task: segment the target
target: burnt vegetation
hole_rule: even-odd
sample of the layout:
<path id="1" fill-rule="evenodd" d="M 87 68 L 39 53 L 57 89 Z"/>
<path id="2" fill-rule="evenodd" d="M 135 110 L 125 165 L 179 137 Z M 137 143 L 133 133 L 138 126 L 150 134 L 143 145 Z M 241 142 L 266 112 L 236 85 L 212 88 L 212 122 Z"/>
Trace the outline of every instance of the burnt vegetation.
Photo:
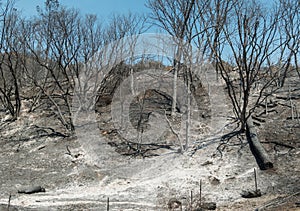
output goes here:
<path id="1" fill-rule="evenodd" d="M 76 139 L 76 125 L 74 121 L 74 110 L 87 110 L 91 107 L 96 117 L 98 133 L 108 140 L 105 144 L 113 147 L 116 152 L 123 156 L 145 159 L 171 153 L 193 155 L 199 150 L 214 142 L 218 143 L 214 156 L 222 157 L 226 152 L 237 147 L 239 152 L 244 146 L 250 146 L 261 170 L 276 168 L 276 161 L 282 159 L 282 153 L 287 155 L 299 149 L 300 127 L 300 70 L 299 66 L 300 46 L 300 0 L 274 0 L 265 6 L 265 1 L 255 0 L 185 0 L 147 0 L 145 5 L 150 14 L 113 14 L 107 24 L 92 14 L 82 15 L 79 10 L 62 6 L 58 0 L 46 0 L 44 5 L 37 7 L 38 15 L 34 17 L 25 17 L 16 9 L 14 0 L 0 0 L 0 139 L 10 144 L 19 152 L 19 146 L 31 140 L 38 140 L 45 137 L 67 139 Z M 120 60 L 114 57 L 124 51 L 122 39 L 129 37 L 126 44 L 135 50 L 138 35 L 148 31 L 151 27 L 174 37 L 177 43 L 173 53 L 174 58 L 149 55 L 134 56 L 127 52 L 128 58 Z M 120 95 L 131 94 L 128 119 L 132 127 L 137 131 L 137 135 L 124 137 L 120 131 L 125 130 L 122 125 L 118 128 L 115 124 L 111 115 L 113 102 L 124 103 Z M 161 79 L 163 84 L 164 74 L 172 75 L 171 94 L 154 88 L 136 89 L 141 83 L 132 77 L 148 69 L 162 70 L 162 75 L 149 75 L 149 81 Z M 214 80 L 223 85 L 216 91 L 225 93 L 225 100 L 217 104 L 226 104 L 226 123 L 221 130 L 226 133 L 211 134 L 212 117 L 217 115 L 218 110 L 211 100 L 214 87 Z M 150 125 L 151 120 L 159 119 L 167 125 L 168 130 L 164 131 L 160 137 L 152 141 L 145 138 L 148 131 L 161 125 Z M 80 100 L 89 95 L 90 89 L 95 89 L 93 100 L 74 107 L 73 101 L 76 97 Z M 95 87 L 86 87 L 82 80 L 82 75 L 94 83 Z M 196 46 L 200 55 L 189 55 L 191 46 Z M 206 78 L 210 68 L 214 68 L 215 78 Z M 130 81 L 128 88 L 120 90 L 121 85 L 126 80 Z M 177 85 L 180 81 L 185 85 L 184 94 Z M 84 97 L 76 95 L 76 84 L 82 92 Z M 13 130 L 12 125 L 19 125 L 19 130 Z M 96 75 L 90 70 L 94 68 L 99 70 Z M 168 205 L 170 210 L 175 210 L 175 205 Z M 123 109 L 120 113 L 123 122 Z M 197 210 L 201 210 L 201 195 L 200 204 Z"/>
<path id="2" fill-rule="evenodd" d="M 75 85 L 81 82 L 80 75 L 84 73 L 91 79 L 94 75 L 89 75 L 91 60 L 98 59 L 98 69 L 108 69 L 107 75 L 96 75 L 97 91 L 94 108 L 101 122 L 102 114 L 109 114 L 113 97 L 123 81 L 146 69 L 160 69 L 173 75 L 172 94 L 150 88 L 140 93 L 134 93 L 134 81 L 131 82 L 131 91 L 134 98 L 130 105 L 130 122 L 137 131 L 142 134 L 150 127 L 147 122 L 154 111 L 166 117 L 171 133 L 178 140 L 172 143 L 180 147 L 180 152 L 187 151 L 191 142 L 190 138 L 191 122 L 191 103 L 195 100 L 198 110 L 196 115 L 204 122 L 212 116 L 209 98 L 210 94 L 209 86 L 204 87 L 203 83 L 197 75 L 197 67 L 191 65 L 192 58 L 184 46 L 195 45 L 201 53 L 198 62 L 215 69 L 216 79 L 225 82 L 224 90 L 233 113 L 232 120 L 232 132 L 222 137 L 218 150 L 230 144 L 231 138 L 245 134 L 249 118 L 257 126 L 265 125 L 269 117 L 294 122 L 290 130 L 295 130 L 299 125 L 299 51 L 299 1 L 274 1 L 270 7 L 264 7 L 260 1 L 229 1 L 219 0 L 206 2 L 193 0 L 184 2 L 164 0 L 149 0 L 146 5 L 151 13 L 147 15 L 139 15 L 131 13 L 124 15 L 113 15 L 109 23 L 105 25 L 99 21 L 95 15 L 82 16 L 78 10 L 64 7 L 56 0 L 47 0 L 43 6 L 37 8 L 38 16 L 24 19 L 14 7 L 14 1 L 9 0 L 1 3 L 1 32 L 0 97 L 3 125 L 18 120 L 23 112 L 38 112 L 42 110 L 45 117 L 51 117 L 52 123 L 41 126 L 52 130 L 49 136 L 55 135 L 64 137 L 75 135 L 75 127 L 72 117 L 72 101 L 75 96 Z M 151 26 L 159 27 L 168 34 L 181 40 L 174 52 L 174 58 L 153 57 L 153 55 L 143 55 L 138 58 L 130 57 L 123 61 L 115 60 L 114 55 L 122 51 L 124 45 L 120 40 L 126 37 L 143 33 Z M 122 140 L 121 144 L 128 143 L 128 149 L 131 150 L 129 142 L 137 142 L 137 152 L 143 143 L 140 136 L 135 140 Z M 187 88 L 185 93 L 178 93 L 177 80 L 183 81 Z M 107 52 L 101 50 L 111 43 L 115 43 L 108 59 Z M 186 94 L 186 105 L 181 105 L 177 98 L 179 94 Z M 185 121 L 185 138 L 178 130 L 178 126 Z M 137 37 L 126 40 L 134 50 Z M 104 128 L 98 127 L 105 134 L 113 134 L 105 131 L 115 131 L 114 128 Z M 193 145 L 191 149 L 197 150 L 201 146 Z M 185 120 L 175 117 L 186 115 Z M 205 75 L 205 68 L 200 74 Z M 56 128 L 56 123 L 63 127 Z M 287 115 L 280 114 L 284 110 Z M 81 105 L 78 109 L 84 109 Z"/>
<path id="3" fill-rule="evenodd" d="M 90 77 L 88 69 L 91 61 L 97 56 L 99 69 L 109 69 L 106 74 L 97 79 L 100 83 L 95 98 L 95 110 L 97 114 L 109 113 L 113 97 L 122 82 L 134 74 L 147 69 L 161 69 L 173 75 L 173 94 L 153 89 L 144 90 L 143 93 L 134 93 L 134 80 L 131 85 L 131 90 L 134 97 L 130 107 L 130 120 L 134 128 L 141 133 L 148 129 L 147 121 L 154 111 L 166 116 L 173 135 L 177 136 L 182 151 L 186 151 L 190 145 L 191 115 L 190 106 L 193 96 L 199 110 L 197 114 L 200 118 L 205 119 L 211 116 L 209 105 L 210 91 L 194 73 L 198 71 L 190 64 L 192 60 L 186 52 L 183 43 L 179 43 L 173 59 L 154 57 L 150 55 L 144 55 L 137 58 L 130 57 L 123 61 L 114 60 L 114 55 L 122 51 L 122 43 L 118 41 L 125 37 L 143 33 L 151 26 L 159 27 L 168 34 L 185 41 L 185 45 L 195 45 L 202 51 L 199 61 L 215 68 L 216 78 L 226 84 L 224 88 L 233 113 L 232 117 L 236 126 L 234 136 L 226 135 L 222 138 L 222 146 L 232 138 L 246 131 L 247 122 L 251 116 L 256 126 L 262 126 L 270 116 L 294 123 L 291 130 L 295 130 L 299 125 L 299 42 L 299 1 L 275 1 L 268 7 L 264 7 L 260 1 L 205 1 L 193 0 L 189 1 L 149 0 L 146 5 L 151 10 L 148 16 L 129 13 L 128 15 L 113 15 L 109 23 L 105 25 L 100 22 L 95 15 L 82 16 L 78 10 L 61 6 L 57 0 L 47 0 L 44 6 L 38 7 L 38 16 L 24 19 L 14 7 L 14 1 L 8 0 L 1 3 L 1 31 L 0 98 L 3 124 L 18 120 L 23 112 L 38 112 L 43 110 L 46 117 L 51 117 L 53 124 L 43 126 L 57 131 L 48 135 L 72 136 L 76 133 L 72 115 L 72 102 L 75 85 L 81 82 L 80 75 L 84 73 Z M 181 124 L 175 117 L 186 113 L 186 134 L 184 139 L 174 130 L 176 123 Z M 177 99 L 179 94 L 176 86 L 178 79 L 186 83 L 186 97 L 186 105 L 181 105 Z M 110 58 L 101 58 L 106 53 L 101 50 L 111 43 L 115 45 L 110 53 Z M 129 45 L 134 49 L 136 38 L 131 38 Z M 52 126 L 57 124 L 62 125 L 59 129 Z M 279 114 L 285 109 L 286 116 Z M 206 71 L 199 73 L 206 75 Z M 136 141 L 141 144 L 141 140 Z"/>

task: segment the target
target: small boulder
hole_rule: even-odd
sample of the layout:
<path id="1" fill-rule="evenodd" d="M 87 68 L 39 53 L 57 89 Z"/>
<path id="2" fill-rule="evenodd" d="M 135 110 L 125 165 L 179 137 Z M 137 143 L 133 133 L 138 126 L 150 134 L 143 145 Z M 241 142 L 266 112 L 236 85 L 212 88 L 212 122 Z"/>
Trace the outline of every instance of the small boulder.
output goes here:
<path id="1" fill-rule="evenodd" d="M 182 203 L 178 200 L 175 198 L 171 198 L 168 202 L 168 208 L 169 210 L 173 210 L 181 207 L 182 205 Z"/>

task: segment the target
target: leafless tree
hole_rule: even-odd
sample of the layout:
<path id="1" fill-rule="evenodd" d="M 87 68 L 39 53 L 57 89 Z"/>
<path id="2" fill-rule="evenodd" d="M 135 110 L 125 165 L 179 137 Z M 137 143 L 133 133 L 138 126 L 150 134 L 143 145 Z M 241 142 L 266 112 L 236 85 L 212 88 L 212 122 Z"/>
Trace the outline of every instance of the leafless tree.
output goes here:
<path id="1" fill-rule="evenodd" d="M 194 31 L 193 31 L 195 22 L 194 19 L 196 16 L 196 0 L 186 1 L 182 1 L 178 0 L 174 1 L 168 0 L 149 0 L 147 3 L 147 7 L 151 9 L 151 13 L 150 17 L 155 25 L 159 26 L 163 30 L 167 32 L 170 35 L 174 37 L 174 41 L 177 45 L 177 49 L 174 53 L 174 62 L 173 60 L 174 71 L 172 111 L 172 116 L 175 116 L 177 97 L 177 85 L 178 75 L 179 71 L 183 71 L 182 64 L 183 59 L 186 62 L 190 61 L 189 49 L 192 41 Z M 189 108 L 187 112 L 186 136 L 186 140 L 185 149 L 187 149 L 189 140 L 190 114 Z M 192 79 L 191 71 L 188 67 L 184 73 L 186 79 L 188 90 L 190 92 L 190 88 Z M 187 92 L 188 103 L 189 105 L 190 97 L 190 93 Z M 190 65 L 189 63 L 184 65 Z"/>
<path id="2" fill-rule="evenodd" d="M 116 49 L 114 53 L 118 55 L 124 55 L 124 57 L 127 57 L 127 62 L 132 66 L 135 59 L 138 59 L 133 57 L 136 46 L 137 38 L 138 40 L 138 35 L 144 33 L 148 29 L 148 25 L 146 22 L 146 16 L 144 15 L 129 12 L 128 14 L 121 15 L 113 14 L 106 30 L 107 37 L 106 42 L 113 43 L 116 45 L 115 48 Z M 133 95 L 135 94 L 134 89 L 133 71 L 133 67 L 131 67 L 130 76 L 131 74 L 131 91 Z M 123 52 L 125 48 L 130 52 Z M 110 61 L 110 63 L 114 64 L 114 61 Z"/>
<path id="3" fill-rule="evenodd" d="M 281 70 L 279 72 L 278 70 L 279 86 L 283 86 L 288 73 L 289 72 L 293 71 L 297 72 L 298 76 L 300 77 L 299 67 L 300 43 L 299 44 L 300 36 L 300 31 L 299 27 L 300 23 L 300 12 L 299 14 L 300 6 L 300 2 L 295 0 L 291 0 L 287 1 L 279 0 L 277 6 L 279 11 L 280 19 L 280 25 L 281 31 L 280 29 L 279 35 L 281 42 L 282 46 L 280 50 L 280 55 L 277 62 L 276 67 Z"/>
<path id="4" fill-rule="evenodd" d="M 38 79 L 29 74 L 28 75 L 33 81 L 35 85 L 50 101 L 54 107 L 54 111 L 60 121 L 69 132 L 74 131 L 74 126 L 71 117 L 71 100 L 73 93 L 75 83 L 79 77 L 79 73 L 83 63 L 98 49 L 97 35 L 94 28 L 90 28 L 89 31 L 85 31 L 86 24 L 92 27 L 95 22 L 91 16 L 86 17 L 85 23 L 81 23 L 81 17 L 78 11 L 73 9 L 68 9 L 61 7 L 57 1 L 46 1 L 45 9 L 39 8 L 39 16 L 33 20 L 27 27 L 28 38 L 26 42 L 28 50 L 36 65 L 44 71 L 44 77 Z M 88 43 L 88 39 L 93 38 L 93 36 L 96 38 Z M 27 74 L 32 70 L 27 68 Z"/>
<path id="5" fill-rule="evenodd" d="M 174 52 L 174 81 L 173 96 L 172 115 L 174 115 L 176 108 L 177 88 L 176 88 L 178 73 L 180 69 L 180 63 L 183 56 L 182 47 L 183 49 L 183 39 L 191 37 L 190 35 L 192 32 L 193 22 L 192 17 L 195 10 L 195 0 L 188 1 L 184 1 L 158 0 L 149 0 L 147 3 L 147 7 L 151 9 L 151 13 L 150 17 L 153 21 L 153 25 L 154 24 L 158 26 L 169 34 L 169 35 L 174 36 L 176 42 L 179 42 L 177 52 Z"/>
<path id="6" fill-rule="evenodd" d="M 240 126 L 241 131 L 245 131 L 246 122 L 249 116 L 253 111 L 256 105 L 268 95 L 273 89 L 267 91 L 268 87 L 275 83 L 276 77 L 272 72 L 272 68 L 267 64 L 280 50 L 283 44 L 278 37 L 278 31 L 280 16 L 279 12 L 273 7 L 269 8 L 265 7 L 258 1 L 253 0 L 251 1 L 242 1 L 234 2 L 229 10 L 225 10 L 223 15 L 226 20 L 220 29 L 219 38 L 223 41 L 217 44 L 220 46 L 216 49 L 214 40 L 210 41 L 210 46 L 218 68 L 222 77 L 226 83 L 229 96 L 235 113 L 241 125 Z M 260 93 L 254 105 L 249 105 L 249 101 L 252 96 L 254 85 L 261 81 Z M 210 34 L 207 28 L 207 39 L 209 39 Z M 220 1 L 225 4 L 229 1 Z"/>
<path id="7" fill-rule="evenodd" d="M 21 63 L 21 52 L 23 47 L 21 40 L 22 36 L 19 31 L 19 27 L 21 22 L 18 13 L 14 7 L 14 1 L 7 1 L 5 4 L 1 5 L 1 31 L 0 50 L 1 48 L 0 65 L 0 99 L 2 104 L 9 112 L 11 116 L 11 120 L 16 120 L 20 113 L 21 105 L 20 86 L 22 66 Z"/>
<path id="8" fill-rule="evenodd" d="M 107 47 L 109 45 L 111 50 L 108 54 L 106 58 L 107 59 L 106 63 L 111 70 L 109 74 L 104 80 L 103 86 L 100 87 L 100 93 L 105 93 L 112 98 L 120 84 L 126 79 L 124 78 L 130 77 L 130 85 L 131 95 L 135 96 L 135 95 L 140 93 L 135 93 L 136 88 L 134 78 L 134 61 L 141 58 L 137 58 L 133 55 L 135 55 L 137 47 L 137 41 L 140 34 L 144 33 L 147 29 L 148 25 L 146 22 L 146 16 L 134 13 L 127 13 L 129 14 L 120 15 L 114 14 L 111 18 L 105 30 L 106 38 L 104 38 Z M 121 118 L 121 122 L 124 122 L 123 113 L 124 107 L 123 102 L 126 98 L 127 93 L 123 90 L 119 90 L 120 108 Z M 137 142 L 140 143 L 141 141 L 141 136 L 139 136 Z M 100 98 L 104 96 L 99 96 L 97 101 L 101 100 Z M 128 68 L 130 68 L 130 72 L 128 72 Z M 115 84 L 107 84 L 112 82 Z M 111 89 L 105 91 L 104 89 Z"/>
<path id="9" fill-rule="evenodd" d="M 221 38 L 223 34 L 222 32 L 223 28 L 230 18 L 230 11 L 237 1 L 235 0 L 212 0 L 208 1 L 198 0 L 196 3 L 198 12 L 196 14 L 194 27 L 195 29 L 195 33 L 193 36 L 193 38 L 199 47 L 199 48 L 203 48 L 203 56 L 208 56 L 209 61 L 214 64 L 216 71 L 217 81 L 218 79 L 218 75 L 219 71 L 214 52 L 217 51 L 222 51 L 222 45 L 221 43 L 225 40 Z M 201 37 L 201 39 L 198 38 Z"/>

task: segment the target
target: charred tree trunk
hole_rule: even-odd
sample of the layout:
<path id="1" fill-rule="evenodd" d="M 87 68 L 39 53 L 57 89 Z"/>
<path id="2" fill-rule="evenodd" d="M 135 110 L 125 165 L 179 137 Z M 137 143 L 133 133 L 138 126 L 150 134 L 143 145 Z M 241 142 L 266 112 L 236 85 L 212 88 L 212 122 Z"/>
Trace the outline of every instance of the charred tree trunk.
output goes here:
<path id="1" fill-rule="evenodd" d="M 273 164 L 268 155 L 266 151 L 263 147 L 258 138 L 251 116 L 250 116 L 247 121 L 247 127 L 246 131 L 248 142 L 249 142 L 250 148 L 253 154 L 256 159 L 258 165 L 261 170 L 266 170 L 272 168 L 273 168 Z"/>

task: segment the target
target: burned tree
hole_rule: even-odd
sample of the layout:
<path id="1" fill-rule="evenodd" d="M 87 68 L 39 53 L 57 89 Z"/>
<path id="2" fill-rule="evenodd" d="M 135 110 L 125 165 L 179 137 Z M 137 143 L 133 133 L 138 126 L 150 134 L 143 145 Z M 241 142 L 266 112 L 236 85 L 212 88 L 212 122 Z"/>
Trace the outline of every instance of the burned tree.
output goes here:
<path id="1" fill-rule="evenodd" d="M 272 57 L 279 51 L 283 44 L 277 38 L 280 17 L 277 10 L 269 9 L 264 7 L 257 1 L 239 1 L 232 4 L 224 14 L 224 23 L 218 36 L 221 41 L 216 49 L 214 40 L 210 40 L 210 46 L 217 68 L 220 72 L 221 76 L 226 83 L 227 87 L 227 91 L 231 101 L 233 108 L 235 114 L 240 123 L 240 130 L 243 131 L 246 129 L 246 122 L 248 118 L 254 110 L 256 105 L 265 99 L 270 93 L 274 91 L 273 86 L 277 78 L 272 72 L 272 68 L 268 65 L 268 61 L 272 60 Z M 255 84 L 260 84 L 258 97 L 254 101 L 254 105 L 250 105 L 250 100 L 253 96 L 254 88 Z M 209 41 L 210 33 L 209 28 L 215 26 L 210 24 L 205 32 Z M 220 1 L 225 4 L 229 1 Z M 203 21 L 207 20 L 207 17 L 201 20 Z M 270 90 L 266 91 L 268 87 Z"/>
<path id="2" fill-rule="evenodd" d="M 1 52 L 0 61 L 0 100 L 5 109 L 8 110 L 11 116 L 11 120 L 16 120 L 20 114 L 21 104 L 21 84 L 22 67 L 21 58 L 23 56 L 21 53 L 24 48 L 22 40 L 23 36 L 20 32 L 20 28 L 22 20 L 19 17 L 18 12 L 14 8 L 14 1 L 7 1 L 7 3 L 2 6 L 1 23 L 0 24 L 1 29 L 0 48 Z"/>

